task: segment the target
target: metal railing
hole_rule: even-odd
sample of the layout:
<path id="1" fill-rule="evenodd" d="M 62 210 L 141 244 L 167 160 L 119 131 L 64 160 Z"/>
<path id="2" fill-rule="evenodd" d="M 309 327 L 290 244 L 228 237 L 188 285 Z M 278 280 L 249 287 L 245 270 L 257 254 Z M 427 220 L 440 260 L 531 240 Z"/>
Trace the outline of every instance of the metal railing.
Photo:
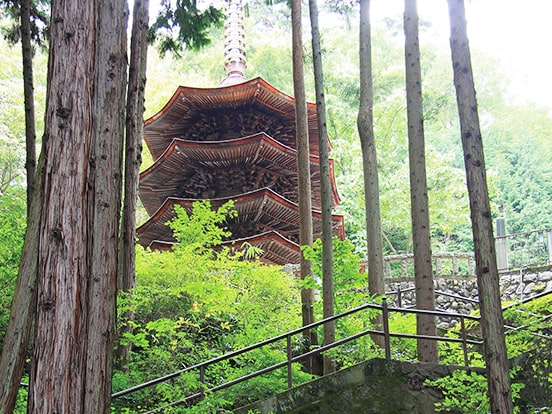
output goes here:
<path id="1" fill-rule="evenodd" d="M 434 274 L 441 276 L 475 276 L 475 261 L 473 252 L 439 252 L 432 255 Z M 384 274 L 386 279 L 395 278 L 410 278 L 414 277 L 414 255 L 410 253 L 408 254 L 401 254 L 384 256 Z"/>
<path id="2" fill-rule="evenodd" d="M 398 286 L 396 290 L 390 291 L 385 292 L 385 295 L 390 297 L 394 296 L 398 307 L 401 308 L 414 308 L 416 304 L 405 305 L 404 302 L 403 295 L 407 293 L 415 291 L 415 287 L 406 288 L 404 289 Z M 468 303 L 479 304 L 479 300 L 477 298 L 473 298 L 459 295 L 439 290 L 436 289 L 434 292 L 436 300 L 440 296 L 448 297 L 462 301 Z M 447 310 L 441 309 L 442 312 Z"/>
<path id="3" fill-rule="evenodd" d="M 497 259 L 499 271 L 504 271 L 537 266 L 552 265 L 552 228 L 545 228 L 526 232 L 502 234 L 503 225 L 497 225 L 498 234 L 495 238 L 497 253 Z M 456 277 L 469 276 L 475 276 L 475 260 L 473 252 L 438 252 L 433 254 L 433 262 L 434 276 L 452 276 Z M 414 255 L 410 253 L 384 256 L 384 270 L 385 278 L 414 278 Z M 366 261 L 361 264 L 366 266 Z"/>
<path id="4" fill-rule="evenodd" d="M 552 336 L 532 331 L 533 327 L 532 325 L 528 325 L 514 326 L 505 325 L 505 335 L 508 335 L 514 332 L 522 330 L 526 330 L 530 329 L 529 333 L 534 336 L 537 336 L 548 340 L 552 340 Z M 550 295 L 552 291 L 545 291 L 540 293 L 513 303 L 502 308 L 503 312 L 509 309 L 515 308 L 519 306 L 540 298 Z M 534 314 L 531 316 L 537 316 L 537 322 L 545 322 L 552 319 L 552 314 L 550 314 L 539 316 Z"/>
<path id="5" fill-rule="evenodd" d="M 148 413 L 161 412 L 167 408 L 192 403 L 203 398 L 206 392 L 212 393 L 224 389 L 253 378 L 284 367 L 287 371 L 287 387 L 292 389 L 292 368 L 293 364 L 368 335 L 384 336 L 384 349 L 386 359 L 391 359 L 391 338 L 416 339 L 461 343 L 463 352 L 464 366 L 468 367 L 468 345 L 481 345 L 483 341 L 468 338 L 465 325 L 465 319 L 478 321 L 480 317 L 456 313 L 403 308 L 388 306 L 386 299 L 384 298 L 381 305 L 369 303 L 336 315 L 244 348 L 149 381 L 122 391 L 113 393 L 112 398 L 115 399 L 168 381 L 189 372 L 196 372 L 200 382 L 206 386 L 200 390 L 182 399 L 147 412 Z M 324 324 L 357 314 L 366 310 L 374 310 L 382 315 L 382 329 L 366 329 L 332 343 L 309 350 L 298 355 L 294 355 L 292 351 L 292 337 L 299 335 L 303 335 L 308 331 L 324 325 Z M 280 362 L 243 376 L 208 388 L 205 379 L 205 372 L 210 366 L 225 361 L 230 361 L 236 357 L 278 342 L 285 341 L 286 359 Z M 407 313 L 429 315 L 438 317 L 457 318 L 460 322 L 460 337 L 456 338 L 452 337 L 410 334 L 398 332 L 391 332 L 389 328 L 389 320 L 390 314 L 395 312 L 403 314 Z"/>
<path id="6" fill-rule="evenodd" d="M 529 267 L 548 265 L 552 265 L 552 228 L 541 229 L 525 232 L 498 235 L 496 238 L 497 259 L 499 271 L 506 271 L 514 269 L 521 269 Z"/>

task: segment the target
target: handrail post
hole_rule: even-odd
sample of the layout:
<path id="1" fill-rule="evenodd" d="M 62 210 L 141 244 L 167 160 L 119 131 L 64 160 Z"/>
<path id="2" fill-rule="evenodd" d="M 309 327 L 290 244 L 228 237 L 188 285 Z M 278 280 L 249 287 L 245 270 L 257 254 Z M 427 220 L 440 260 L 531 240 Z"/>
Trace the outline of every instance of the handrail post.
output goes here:
<path id="1" fill-rule="evenodd" d="M 200 381 L 202 385 L 201 384 L 200 393 L 201 394 L 200 399 L 203 400 L 204 398 L 205 386 L 205 369 L 204 365 L 201 365 L 200 368 Z"/>
<path id="2" fill-rule="evenodd" d="M 292 361 L 291 363 L 292 357 L 292 352 L 291 335 L 287 335 L 286 337 L 287 343 L 287 373 L 288 389 L 292 389 Z"/>
<path id="3" fill-rule="evenodd" d="M 384 341 L 386 360 L 390 360 L 391 358 L 390 342 L 389 321 L 388 319 L 389 315 L 388 307 L 386 298 L 384 296 L 382 299 L 382 315 L 383 323 L 384 337 Z"/>
<path id="4" fill-rule="evenodd" d="M 552 265 L 552 230 L 548 228 L 547 233 L 547 240 L 548 258 L 548 264 L 551 265 Z"/>
<path id="5" fill-rule="evenodd" d="M 456 255 L 456 254 L 453 253 L 451 258 L 452 262 L 452 268 L 453 276 L 459 276 L 459 270 L 458 259 Z"/>
<path id="6" fill-rule="evenodd" d="M 506 223 L 504 217 L 499 217 L 495 219 L 496 233 L 496 251 L 498 270 L 503 271 L 508 270 L 509 267 L 508 262 L 508 241 L 506 237 Z"/>
<path id="7" fill-rule="evenodd" d="M 461 328 L 462 344 L 464 360 L 464 366 L 467 368 L 469 365 L 468 355 L 467 346 L 467 336 L 465 326 L 465 321 L 464 317 L 460 317 Z"/>
<path id="8" fill-rule="evenodd" d="M 402 308 L 402 293 L 400 285 L 400 283 L 397 289 L 398 307 L 401 308 Z"/>

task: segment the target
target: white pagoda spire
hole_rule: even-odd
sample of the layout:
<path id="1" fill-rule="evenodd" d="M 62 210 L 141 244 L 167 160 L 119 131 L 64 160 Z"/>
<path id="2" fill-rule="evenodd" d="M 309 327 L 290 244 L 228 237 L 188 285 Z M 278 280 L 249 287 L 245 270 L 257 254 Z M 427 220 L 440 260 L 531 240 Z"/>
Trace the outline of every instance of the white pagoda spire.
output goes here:
<path id="1" fill-rule="evenodd" d="M 246 63 L 245 40 L 243 17 L 243 11 L 242 0 L 227 0 L 227 15 L 225 25 L 225 47 L 224 51 L 225 67 L 227 75 L 225 79 L 221 82 L 221 86 L 227 86 L 243 82 L 247 80 L 245 76 Z"/>

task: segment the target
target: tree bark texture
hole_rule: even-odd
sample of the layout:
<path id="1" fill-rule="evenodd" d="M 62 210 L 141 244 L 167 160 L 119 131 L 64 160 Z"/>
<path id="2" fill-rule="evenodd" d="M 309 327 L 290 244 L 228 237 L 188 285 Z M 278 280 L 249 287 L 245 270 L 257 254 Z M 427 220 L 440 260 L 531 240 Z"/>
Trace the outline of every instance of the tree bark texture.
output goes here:
<path id="1" fill-rule="evenodd" d="M 385 290 L 384 278 L 383 251 L 380 206 L 376 144 L 373 127 L 373 91 L 371 49 L 370 4 L 370 0 L 360 0 L 360 22 L 359 45 L 360 69 L 360 102 L 357 120 L 357 126 L 360 139 L 363 162 L 366 226 L 368 254 L 368 278 L 369 292 L 373 295 L 383 295 Z M 383 337 L 379 336 L 371 337 L 378 345 L 383 346 Z M 376 323 L 381 325 L 381 317 L 377 318 Z"/>
<path id="2" fill-rule="evenodd" d="M 302 11 L 301 0 L 292 0 L 291 6 L 292 14 L 292 38 L 293 72 L 296 118 L 296 132 L 298 175 L 298 201 L 300 218 L 299 239 L 301 246 L 312 246 L 313 242 L 312 208 L 309 140 L 308 131 L 308 118 L 305 89 L 304 85 L 302 27 L 301 21 Z M 301 289 L 302 317 L 302 322 L 304 326 L 315 322 L 314 313 L 314 289 Z M 312 276 L 312 268 L 311 261 L 306 259 L 301 252 L 300 267 L 300 276 L 302 280 Z M 309 346 L 317 343 L 317 337 L 314 331 L 304 333 Z M 315 359 L 311 357 L 308 368 L 311 373 L 318 373 L 319 369 Z"/>
<path id="3" fill-rule="evenodd" d="M 415 279 L 416 305 L 418 309 L 435 310 L 435 300 L 433 278 L 428 197 L 425 152 L 425 140 L 423 122 L 423 111 L 420 57 L 418 34 L 418 17 L 416 0 L 405 0 L 404 26 L 405 36 L 405 63 L 409 154 L 410 180 L 411 210 Z M 436 341 L 428 340 L 417 340 L 418 359 L 423 362 L 438 362 L 438 350 Z M 436 322 L 434 316 L 417 314 L 417 334 L 421 335 L 436 336 Z"/>
<path id="4" fill-rule="evenodd" d="M 464 0 L 448 0 L 451 29 L 450 43 L 460 125 L 470 205 L 481 316 L 481 325 L 484 342 L 484 349 L 491 410 L 492 414 L 509 414 L 513 411 L 509 374 L 499 287 L 499 278 L 492 224 L 491 212 L 487 186 L 485 165 L 482 141 L 466 26 Z"/>
<path id="5" fill-rule="evenodd" d="M 328 318 L 334 315 L 334 291 L 333 268 L 333 247 L 331 189 L 329 155 L 329 143 L 326 116 L 322 56 L 318 13 L 317 0 L 309 0 L 309 6 L 311 26 L 313 62 L 315 85 L 318 133 L 321 199 L 322 225 L 322 243 L 323 247 L 322 262 L 323 310 L 323 318 Z M 335 342 L 335 321 L 324 323 L 324 346 Z M 335 364 L 330 357 L 324 356 L 324 375 L 335 372 Z"/>
<path id="6" fill-rule="evenodd" d="M 135 265 L 136 211 L 138 196 L 139 176 L 141 161 L 143 129 L 144 97 L 146 82 L 148 22 L 149 18 L 149 0 L 135 0 L 133 10 L 133 19 L 130 52 L 129 75 L 126 106 L 126 117 L 124 195 L 121 231 L 119 268 L 117 288 L 119 292 L 130 292 L 135 285 Z M 116 362 L 120 369 L 127 369 L 130 347 L 116 344 Z M 131 330 L 129 323 L 118 333 L 118 339 L 123 333 Z M 130 311 L 123 316 L 128 320 L 132 317 Z"/>
<path id="7" fill-rule="evenodd" d="M 110 404 L 117 268 L 117 253 L 122 180 L 122 147 L 124 120 L 124 95 L 126 79 L 126 36 L 127 6 L 124 0 L 97 0 L 85 2 L 53 1 L 51 12 L 49 71 L 43 152 L 45 162 L 42 174 L 42 201 L 38 242 L 38 278 L 34 344 L 28 407 L 29 413 L 110 413 Z"/>

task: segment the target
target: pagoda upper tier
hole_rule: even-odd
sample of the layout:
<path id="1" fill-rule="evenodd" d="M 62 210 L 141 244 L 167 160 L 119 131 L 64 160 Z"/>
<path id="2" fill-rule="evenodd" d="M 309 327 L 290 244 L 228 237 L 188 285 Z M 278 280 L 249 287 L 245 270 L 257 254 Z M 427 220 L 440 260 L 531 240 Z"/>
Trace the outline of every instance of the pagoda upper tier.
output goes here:
<path id="1" fill-rule="evenodd" d="M 162 110 L 145 122 L 146 143 L 154 159 L 159 158 L 175 138 L 191 141 L 222 141 L 245 137 L 262 132 L 288 147 L 296 149 L 295 118 L 295 107 L 294 98 L 280 91 L 261 78 L 257 78 L 226 87 L 204 88 L 196 88 L 180 86 Z M 316 108 L 315 104 L 307 103 L 310 153 L 318 154 L 318 134 Z"/>

